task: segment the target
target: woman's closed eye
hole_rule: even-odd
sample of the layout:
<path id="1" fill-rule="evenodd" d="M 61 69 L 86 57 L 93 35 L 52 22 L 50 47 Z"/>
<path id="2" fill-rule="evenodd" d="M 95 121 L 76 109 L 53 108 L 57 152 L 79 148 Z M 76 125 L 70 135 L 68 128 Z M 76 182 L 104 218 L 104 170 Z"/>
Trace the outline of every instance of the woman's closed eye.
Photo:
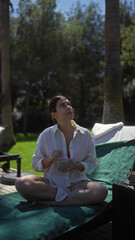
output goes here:
<path id="1" fill-rule="evenodd" d="M 63 103 L 62 102 L 61 107 L 71 106 L 71 104 L 69 103 Z"/>
<path id="2" fill-rule="evenodd" d="M 61 103 L 61 107 L 65 107 L 67 105 L 63 103 L 62 105 Z"/>

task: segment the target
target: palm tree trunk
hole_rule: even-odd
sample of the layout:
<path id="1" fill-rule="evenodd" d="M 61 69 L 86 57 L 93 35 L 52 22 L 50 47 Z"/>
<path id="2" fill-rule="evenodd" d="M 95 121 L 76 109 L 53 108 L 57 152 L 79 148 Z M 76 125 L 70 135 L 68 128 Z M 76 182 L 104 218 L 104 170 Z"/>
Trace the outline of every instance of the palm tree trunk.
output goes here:
<path id="1" fill-rule="evenodd" d="M 31 90 L 31 86 L 28 86 L 26 93 L 25 105 L 24 112 L 23 127 L 23 132 L 26 136 L 27 134 L 27 129 L 28 121 L 29 107 L 30 96 Z"/>
<path id="2" fill-rule="evenodd" d="M 8 125 L 8 127 L 4 134 L 0 136 L 0 146 L 10 146 L 14 144 L 15 144 L 15 139 L 13 131 L 12 116 L 11 96 L 10 91 L 10 72 L 9 53 L 9 0 L 0 0 L 0 4 L 1 30 L 1 52 L 2 72 L 2 95 L 1 114 L 1 124 L 4 125 Z"/>
<path id="3" fill-rule="evenodd" d="M 103 115 L 102 122 L 105 123 L 114 123 L 120 121 L 124 121 L 123 105 L 122 98 L 122 84 L 121 75 L 120 54 L 120 31 L 119 10 L 119 0 L 106 0 L 106 5 L 105 26 L 105 66 L 104 87 L 104 100 Z"/>

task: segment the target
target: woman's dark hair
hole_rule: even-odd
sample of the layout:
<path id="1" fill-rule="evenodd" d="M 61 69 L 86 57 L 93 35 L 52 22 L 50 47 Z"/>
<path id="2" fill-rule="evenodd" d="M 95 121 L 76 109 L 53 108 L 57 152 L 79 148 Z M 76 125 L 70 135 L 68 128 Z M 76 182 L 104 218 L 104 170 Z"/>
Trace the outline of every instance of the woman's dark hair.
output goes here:
<path id="1" fill-rule="evenodd" d="M 48 105 L 49 107 L 50 115 L 51 113 L 52 112 L 56 112 L 56 106 L 58 101 L 60 100 L 64 100 L 67 98 L 65 96 L 61 95 L 57 95 L 55 96 L 50 100 Z"/>

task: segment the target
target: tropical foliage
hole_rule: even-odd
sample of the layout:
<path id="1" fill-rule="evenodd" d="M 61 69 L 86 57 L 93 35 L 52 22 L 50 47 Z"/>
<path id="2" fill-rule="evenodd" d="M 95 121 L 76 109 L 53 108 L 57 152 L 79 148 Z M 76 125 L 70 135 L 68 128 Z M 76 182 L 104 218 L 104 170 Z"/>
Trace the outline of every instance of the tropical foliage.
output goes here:
<path id="1" fill-rule="evenodd" d="M 98 6 L 94 2 L 90 2 L 89 7 L 82 6 L 79 2 L 70 10 L 66 16 L 56 10 L 56 0 L 38 0 L 34 1 L 28 0 L 20 0 L 19 3 L 17 16 L 10 15 L 10 47 L 11 79 L 12 103 L 13 110 L 14 126 L 16 131 L 22 131 L 25 133 L 29 131 L 33 132 L 40 131 L 51 123 L 50 122 L 47 106 L 48 100 L 54 95 L 58 93 L 64 94 L 71 100 L 74 107 L 77 122 L 91 128 L 95 122 L 101 122 L 102 117 L 103 105 L 104 52 L 104 19 Z M 135 118 L 134 111 L 129 118 L 130 107 L 134 101 L 135 88 L 134 77 L 134 47 L 135 43 L 134 32 L 135 27 L 134 12 L 133 8 L 128 3 L 120 4 L 121 50 L 121 55 L 124 105 L 124 109 L 126 114 L 125 118 L 128 124 L 133 123 Z"/>

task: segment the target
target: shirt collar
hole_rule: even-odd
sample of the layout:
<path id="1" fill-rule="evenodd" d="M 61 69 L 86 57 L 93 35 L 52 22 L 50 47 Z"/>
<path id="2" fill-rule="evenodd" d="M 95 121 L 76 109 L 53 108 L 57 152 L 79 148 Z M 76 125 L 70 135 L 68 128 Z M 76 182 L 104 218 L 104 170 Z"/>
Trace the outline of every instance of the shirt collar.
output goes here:
<path id="1" fill-rule="evenodd" d="M 75 123 L 75 122 L 74 120 L 75 127 L 75 131 L 76 133 L 79 132 L 82 134 L 85 134 L 84 128 Z"/>
<path id="2" fill-rule="evenodd" d="M 83 128 L 77 124 L 76 123 L 74 120 L 75 129 L 75 133 L 80 132 L 81 134 L 85 134 L 84 128 Z M 58 124 L 55 124 L 52 128 L 52 129 L 54 136 L 56 132 L 61 130 L 58 128 Z"/>
<path id="3" fill-rule="evenodd" d="M 55 124 L 52 128 L 52 129 L 54 136 L 56 132 L 59 131 L 58 124 Z"/>

